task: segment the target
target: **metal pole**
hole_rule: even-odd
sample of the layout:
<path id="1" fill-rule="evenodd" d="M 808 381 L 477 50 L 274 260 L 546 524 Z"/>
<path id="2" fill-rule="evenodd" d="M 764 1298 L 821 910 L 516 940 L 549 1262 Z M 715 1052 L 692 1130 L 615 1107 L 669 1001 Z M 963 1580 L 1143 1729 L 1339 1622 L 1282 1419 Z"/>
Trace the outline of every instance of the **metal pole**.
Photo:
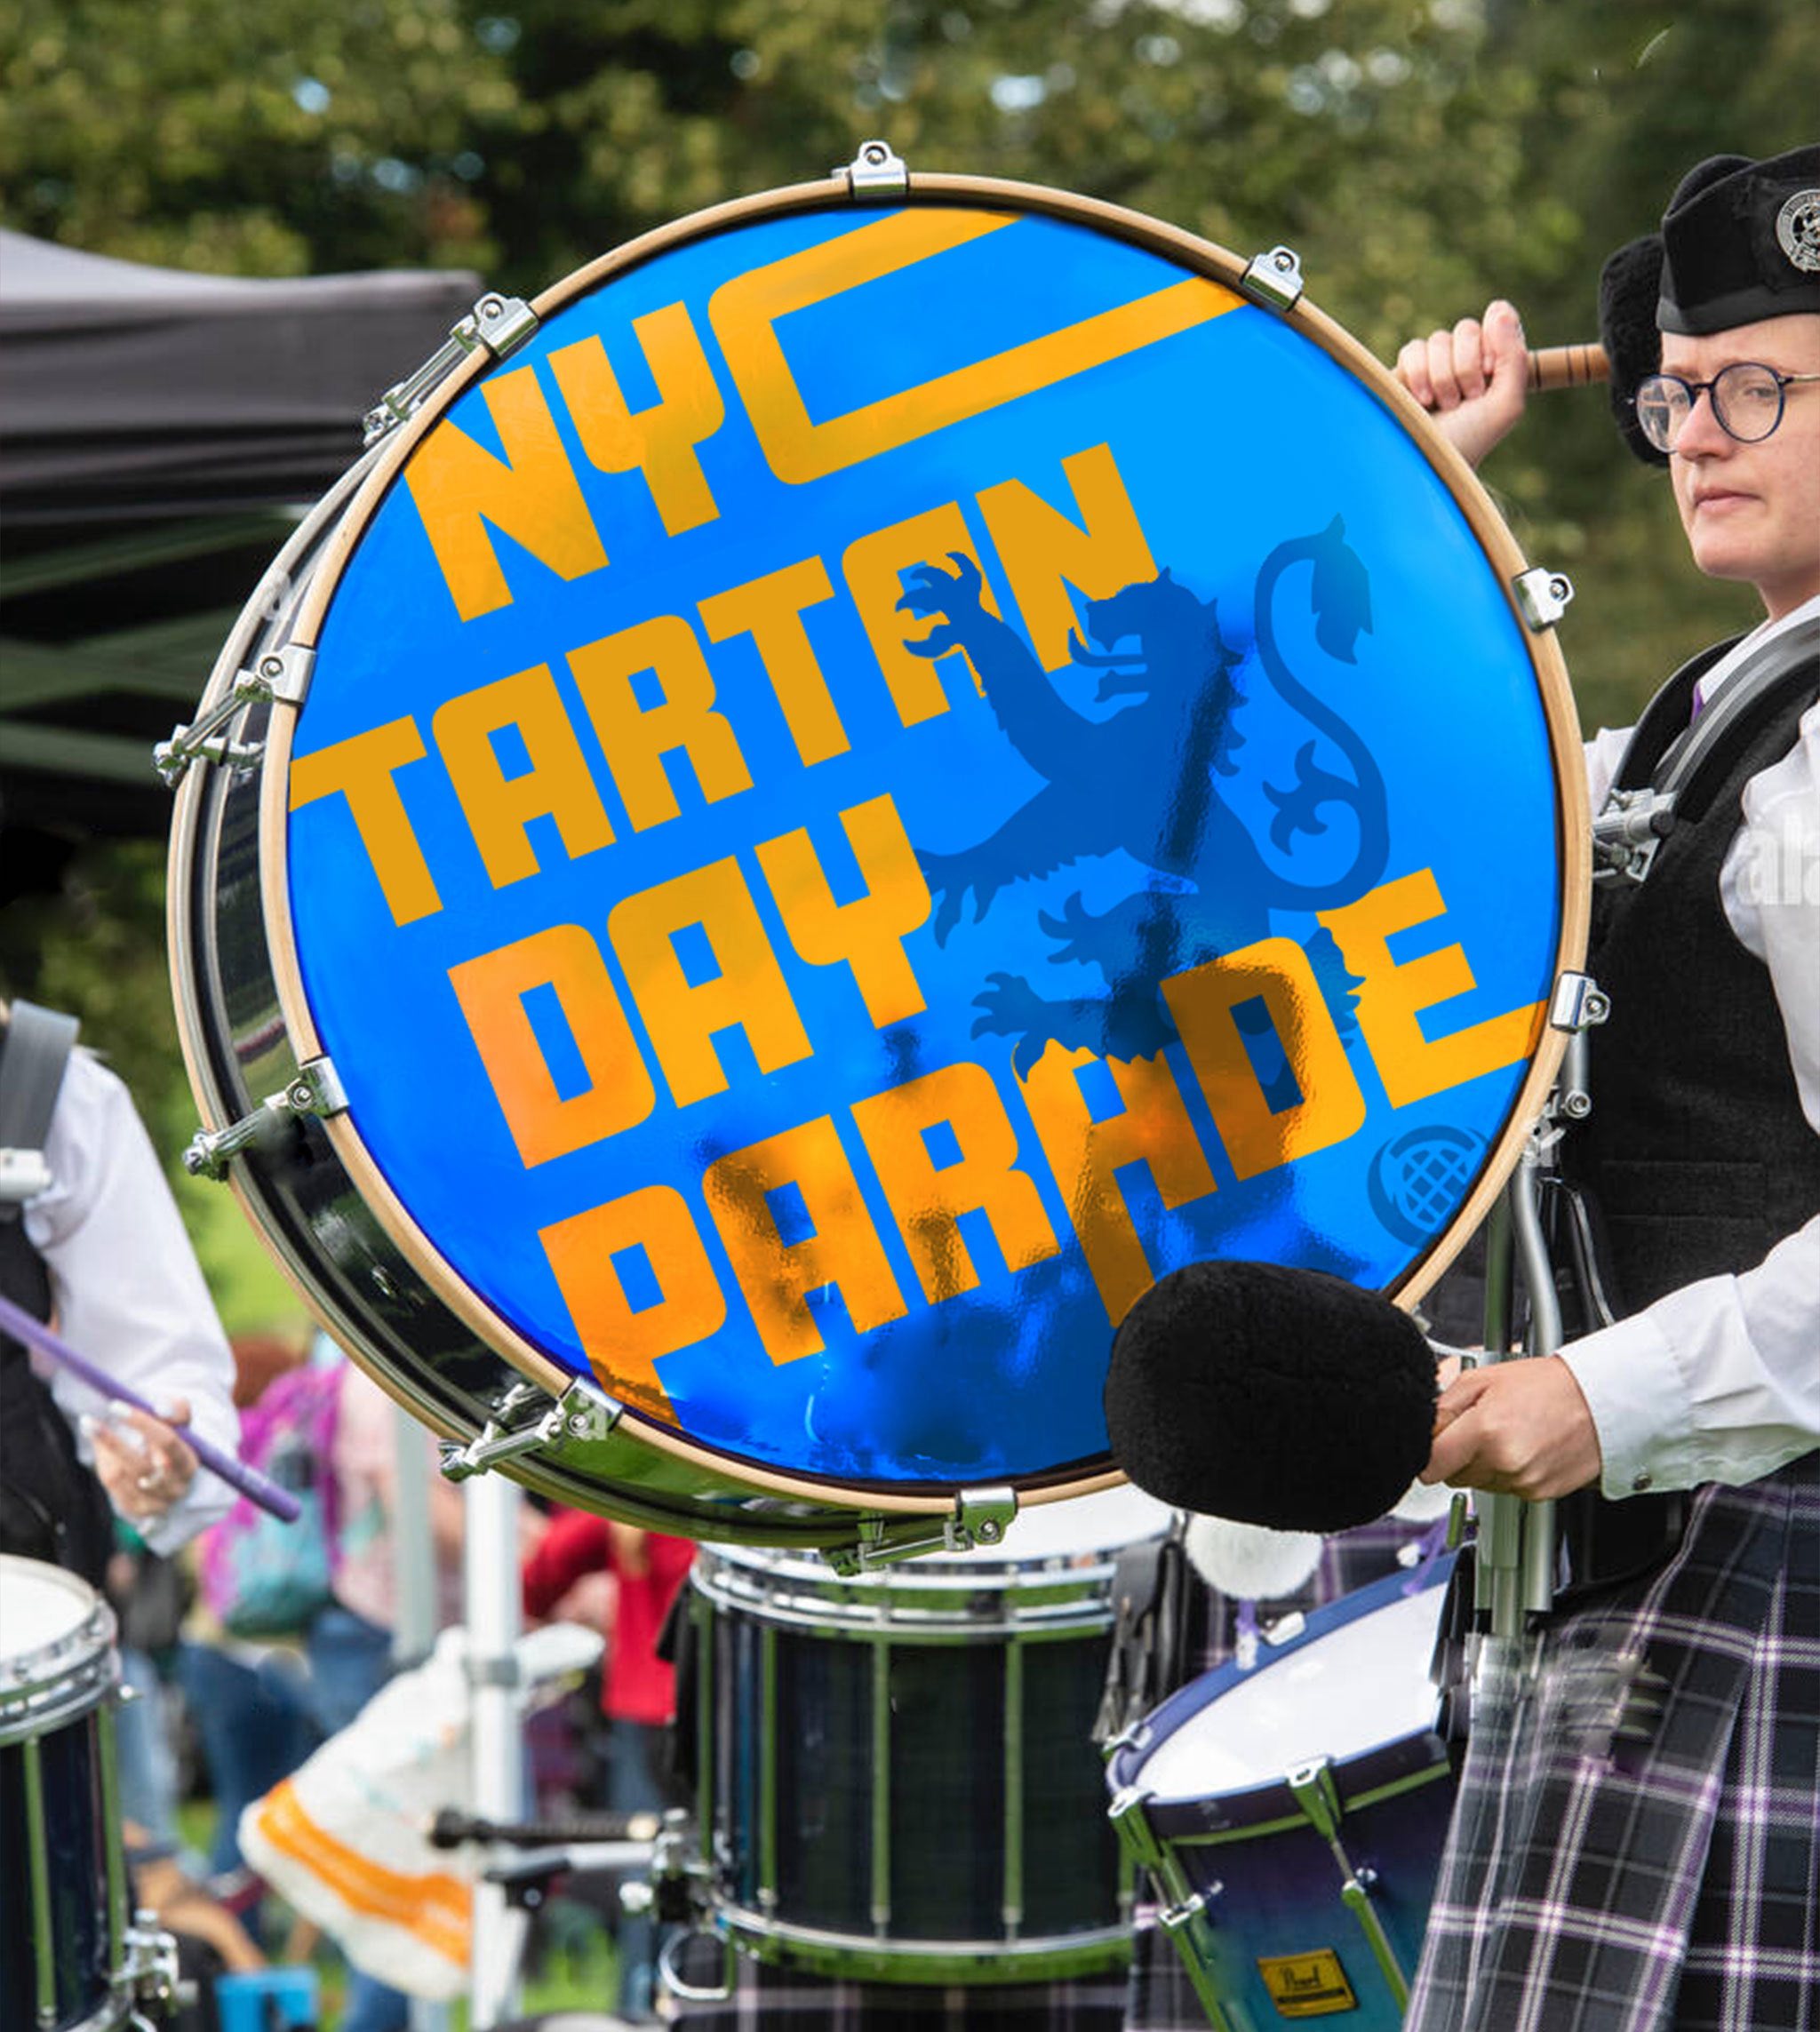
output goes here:
<path id="1" fill-rule="evenodd" d="M 401 1406 L 394 1405 L 394 1450 L 396 1499 L 393 1548 L 396 1611 L 393 1634 L 394 1666 L 404 1670 L 423 1662 L 433 1648 L 439 1623 L 438 1565 L 430 1518 L 431 1451 L 422 1425 Z"/>
<path id="2" fill-rule="evenodd" d="M 1474 1499 L 1479 1523 L 1474 1569 L 1476 1608 L 1488 1616 L 1491 1634 L 1505 1638 L 1520 1633 L 1521 1620 L 1518 1604 L 1521 1563 L 1521 1502 L 1514 1496 L 1481 1493 Z M 1512 1358 L 1513 1335 L 1513 1226 L 1511 1202 L 1512 1185 L 1507 1185 L 1488 1221 L 1483 1363 L 1497 1363 Z"/>
<path id="3" fill-rule="evenodd" d="M 516 1486 L 497 1474 L 481 1473 L 463 1483 L 465 1507 L 464 1597 L 467 1634 L 473 1798 L 475 1815 L 506 1823 L 523 1821 L 526 1813 L 521 1687 L 515 1646 L 522 1625 L 519 1570 L 516 1550 L 520 1495 Z M 508 1906 L 503 1888 L 482 1882 L 475 1884 L 470 1980 L 470 2023 L 475 2032 L 484 2032 L 517 2012 L 519 1965 L 528 1922 L 523 1912 Z"/>
<path id="4" fill-rule="evenodd" d="M 1553 1354 L 1562 1343 L 1562 1322 L 1553 1264 L 1541 1219 L 1539 1175 L 1543 1159 L 1537 1143 L 1533 1141 L 1512 1182 L 1512 1205 L 1518 1260 L 1529 1302 L 1529 1359 L 1541 1359 Z M 1537 1502 L 1526 1506 L 1521 1583 L 1522 1609 L 1529 1614 L 1546 1614 L 1553 1605 L 1555 1558 L 1555 1514 L 1553 1502 Z"/>
<path id="5" fill-rule="evenodd" d="M 401 1406 L 395 1406 L 393 1438 L 395 1499 L 393 1539 L 395 1614 L 391 1646 L 395 1667 L 401 1670 L 415 1667 L 430 1655 L 440 1624 L 439 1564 L 430 1518 L 431 1453 L 423 1426 Z M 412 1997 L 408 2016 L 411 2032 L 450 2032 L 453 2017 L 447 2004 Z"/>
<path id="6" fill-rule="evenodd" d="M 1561 1318 L 1539 1205 L 1539 1178 L 1545 1154 L 1533 1139 L 1489 1223 L 1485 1361 L 1519 1359 L 1514 1344 L 1512 1267 L 1517 1268 L 1530 1307 L 1525 1359 L 1548 1356 L 1561 1345 Z M 1555 1555 L 1554 1505 L 1486 1494 L 1478 1500 L 1480 1527 L 1476 1563 L 1476 1606 L 1489 1614 L 1490 1635 L 1508 1639 L 1522 1636 L 1530 1614 L 1545 1614 L 1552 1605 Z"/>

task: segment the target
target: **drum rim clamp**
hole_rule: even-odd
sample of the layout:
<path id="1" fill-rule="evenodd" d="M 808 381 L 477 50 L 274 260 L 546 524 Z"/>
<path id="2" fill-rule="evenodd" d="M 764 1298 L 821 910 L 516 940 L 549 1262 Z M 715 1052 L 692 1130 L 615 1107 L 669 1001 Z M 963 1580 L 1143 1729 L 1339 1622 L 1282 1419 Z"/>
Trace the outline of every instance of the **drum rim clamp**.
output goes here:
<path id="1" fill-rule="evenodd" d="M 260 656 L 253 667 L 239 671 L 220 701 L 195 723 L 176 726 L 169 738 L 154 748 L 154 765 L 168 788 L 175 789 L 195 761 L 243 767 L 258 764 L 264 753 L 264 741 L 235 742 L 225 731 L 230 721 L 246 707 L 264 704 L 301 705 L 307 693 L 315 652 L 292 642 Z"/>
<path id="2" fill-rule="evenodd" d="M 515 1384 L 501 1397 L 481 1433 L 467 1445 L 446 1439 L 440 1446 L 440 1472 L 451 1482 L 460 1482 L 539 1449 L 558 1449 L 565 1441 L 598 1440 L 611 1433 L 623 1414 L 623 1406 L 594 1383 L 578 1377 L 558 1399 L 528 1381 Z"/>
<path id="3" fill-rule="evenodd" d="M 883 139 L 873 138 L 862 141 L 850 163 L 834 167 L 829 173 L 834 177 L 845 177 L 850 195 L 857 200 L 879 200 L 906 195 L 909 190 L 910 172 L 907 164 Z"/>
<path id="4" fill-rule="evenodd" d="M 284 1123 L 311 1116 L 323 1119 L 347 1111 L 347 1095 L 331 1060 L 324 1056 L 299 1064 L 295 1076 L 278 1093 L 267 1096 L 257 1109 L 217 1131 L 199 1128 L 181 1157 L 187 1172 L 219 1182 L 226 1179 L 230 1160 L 248 1149 L 268 1146 Z"/>
<path id="5" fill-rule="evenodd" d="M 498 359 L 507 355 L 538 331 L 540 321 L 535 311 L 522 299 L 490 290 L 475 301 L 469 314 L 451 327 L 446 340 L 410 375 L 387 390 L 363 418 L 363 445 L 369 450 L 412 417 L 435 388 L 475 352 L 483 348 Z"/>
<path id="6" fill-rule="evenodd" d="M 1340 1793 L 1332 1757 L 1322 1756 L 1290 1768 L 1284 1775 L 1285 1783 L 1307 1822 L 1328 1846 L 1341 1873 L 1340 1897 L 1358 1923 L 1381 1972 L 1400 2005 L 1408 2005 L 1411 1976 L 1403 1970 L 1371 1895 L 1378 1874 L 1368 1865 L 1355 1864 L 1348 1853 L 1340 1833 L 1346 1809 Z"/>
<path id="7" fill-rule="evenodd" d="M 1018 1511 L 1018 1492 L 1009 1484 L 962 1489 L 950 1512 L 938 1517 L 890 1520 L 879 1514 L 866 1514 L 858 1519 L 858 1535 L 850 1542 L 821 1549 L 821 1557 L 842 1578 L 855 1578 L 881 1566 L 938 1552 L 962 1552 L 1000 1544 Z"/>

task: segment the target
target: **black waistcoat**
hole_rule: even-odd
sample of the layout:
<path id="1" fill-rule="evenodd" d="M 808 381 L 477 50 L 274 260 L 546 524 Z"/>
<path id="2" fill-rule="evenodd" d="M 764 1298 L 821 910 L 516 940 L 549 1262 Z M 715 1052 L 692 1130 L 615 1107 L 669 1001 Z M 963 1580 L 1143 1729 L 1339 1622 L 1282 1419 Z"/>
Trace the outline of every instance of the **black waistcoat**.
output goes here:
<path id="1" fill-rule="evenodd" d="M 1590 1191 L 1603 1224 L 1616 1311 L 1627 1314 L 1697 1279 L 1747 1269 L 1820 1210 L 1820 1138 L 1802 1114 L 1784 1028 L 1766 966 L 1738 944 L 1720 897 L 1720 871 L 1739 825 L 1745 783 L 1791 751 L 1801 713 L 1820 696 L 1820 655 L 1789 672 L 1764 702 L 1741 749 L 1691 812 L 1680 811 L 1642 885 L 1613 884 L 1596 891 L 1588 970 L 1611 1000 L 1610 1020 L 1589 1032 L 1591 1112 L 1563 1151 L 1569 1175 Z M 1647 783 L 1665 750 L 1688 722 L 1694 685 L 1724 647 L 1682 668 L 1646 711 L 1618 772 L 1622 788 Z M 1766 871 L 1772 881 L 1814 881 L 1820 871 L 1777 866 Z"/>
<path id="2" fill-rule="evenodd" d="M 25 1347 L 0 1330 L 0 1551 L 62 1566 L 100 1586 L 113 1542 L 113 1514 L 98 1479 L 79 1461 L 74 1436 L 45 1383 L 33 1373 Z M 9 1207 L 0 1213 L 0 1292 L 40 1322 L 50 1319 L 53 1292 L 47 1268 L 27 1236 L 21 1211 Z"/>
<path id="3" fill-rule="evenodd" d="M 52 1292 L 47 1269 L 26 1236 L 22 1219 L 10 1210 L 0 1216 L 0 1291 L 39 1321 L 48 1321 L 52 1308 Z M 26 1359 L 26 1352 L 19 1342 L 0 1330 L 0 1366 Z"/>

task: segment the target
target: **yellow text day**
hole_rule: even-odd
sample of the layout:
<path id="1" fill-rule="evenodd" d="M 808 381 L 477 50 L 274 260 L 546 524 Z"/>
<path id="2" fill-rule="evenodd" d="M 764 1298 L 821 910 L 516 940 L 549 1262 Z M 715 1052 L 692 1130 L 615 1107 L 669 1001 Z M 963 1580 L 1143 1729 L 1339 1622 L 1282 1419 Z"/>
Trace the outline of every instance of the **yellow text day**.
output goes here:
<path id="1" fill-rule="evenodd" d="M 909 1303 L 871 1208 L 887 1207 L 925 1303 L 935 1305 L 979 1284 L 959 1222 L 983 1214 L 1012 1275 L 1061 1249 L 1018 1119 L 1026 1117 L 1113 1324 L 1153 1279 L 1118 1172 L 1143 1161 L 1163 1206 L 1174 1210 L 1217 1190 L 1209 1160 L 1167 1057 L 1104 1061 L 1123 1109 L 1095 1119 L 1078 1077 L 1094 1056 L 1052 1043 L 1026 1077 L 1006 1066 L 1017 1108 L 987 1067 L 964 1060 L 890 1087 L 716 1159 L 701 1175 L 697 1205 L 674 1183 L 651 1183 L 542 1228 L 539 1237 L 588 1358 L 608 1389 L 661 1417 L 669 1412 L 656 1363 L 719 1332 L 730 1303 L 696 1214 L 704 1206 L 762 1345 L 780 1365 L 822 1350 L 808 1294 L 834 1288 L 859 1335 L 906 1316 Z M 585 926 L 555 926 L 452 970 L 458 999 L 519 1152 L 528 1165 L 587 1147 L 648 1119 L 659 1098 L 603 950 Z M 1242 1182 L 1343 1142 L 1364 1126 L 1369 1105 L 1302 946 L 1275 936 L 1166 980 L 1160 986 L 1233 1175 Z M 607 936 L 677 1107 L 726 1089 L 714 1038 L 737 1025 L 765 1072 L 813 1055 L 802 1022 L 736 860 L 697 874 L 662 917 L 705 926 L 722 977 L 690 987 L 671 959 L 653 965 L 652 918 L 610 913 Z M 1423 1016 L 1476 984 L 1457 943 L 1398 963 L 1389 949 L 1397 934 L 1444 917 L 1445 903 L 1426 869 L 1321 915 L 1356 977 L 1358 1027 L 1391 1106 L 1407 1106 L 1524 1059 L 1537 1048 L 1544 1005 L 1525 1006 L 1437 1037 Z M 844 956 L 879 1026 L 922 1006 L 885 903 L 865 936 L 825 944 L 822 963 Z M 593 1085 L 561 1097 L 524 1010 L 525 995 L 554 987 Z M 1261 1087 L 1233 1011 L 1263 1001 L 1299 1089 L 1292 1105 L 1273 1106 Z M 662 1295 L 638 1311 L 630 1305 L 611 1258 L 641 1247 Z M 792 1243 L 778 1231 L 769 1195 L 787 1185 L 797 1190 L 811 1231 Z M 888 840 L 895 823 L 878 801 L 848 815 Z M 951 1161 L 935 1161 L 925 1132 L 948 1129 Z"/>

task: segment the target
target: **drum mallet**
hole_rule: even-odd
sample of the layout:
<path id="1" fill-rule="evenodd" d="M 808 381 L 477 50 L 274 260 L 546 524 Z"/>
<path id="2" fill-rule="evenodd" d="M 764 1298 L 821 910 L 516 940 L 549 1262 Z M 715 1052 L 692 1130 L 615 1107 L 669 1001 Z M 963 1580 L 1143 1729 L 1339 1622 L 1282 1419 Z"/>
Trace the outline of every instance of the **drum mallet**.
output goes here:
<path id="1" fill-rule="evenodd" d="M 156 1406 L 82 1355 L 11 1300 L 0 1295 L 0 1329 L 64 1367 L 95 1392 L 156 1417 L 162 1417 Z M 173 1423 L 172 1428 L 195 1454 L 200 1464 L 284 1523 L 295 1522 L 302 1511 L 297 1497 L 260 1472 L 219 1448 L 187 1425 Z"/>

